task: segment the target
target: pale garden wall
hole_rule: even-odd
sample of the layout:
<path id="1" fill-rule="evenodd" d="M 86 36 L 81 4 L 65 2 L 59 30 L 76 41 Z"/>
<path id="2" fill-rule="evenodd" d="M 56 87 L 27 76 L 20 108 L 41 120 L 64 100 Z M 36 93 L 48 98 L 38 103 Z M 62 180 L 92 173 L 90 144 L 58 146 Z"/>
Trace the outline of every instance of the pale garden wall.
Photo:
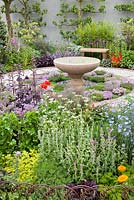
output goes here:
<path id="1" fill-rule="evenodd" d="M 46 16 L 45 14 L 44 20 L 47 22 L 47 26 L 46 27 L 42 27 L 42 32 L 46 34 L 47 36 L 47 40 L 50 41 L 60 43 L 64 42 L 59 33 L 59 32 L 58 28 L 52 23 L 54 20 L 58 20 L 58 18 L 56 15 L 58 12 L 60 8 L 60 0 L 45 0 L 45 3 L 42 4 L 47 8 L 48 12 Z M 104 14 L 92 14 L 92 16 L 95 20 L 99 21 L 100 20 L 104 21 L 108 21 L 116 25 L 116 26 L 119 30 L 119 27 L 120 17 L 131 16 L 129 17 L 134 17 L 134 13 L 118 12 L 118 11 L 114 9 L 114 5 L 121 3 L 124 3 L 131 2 L 131 0 L 106 0 L 105 4 L 106 6 L 106 13 Z M 16 21 L 17 15 L 12 15 L 12 19 Z M 77 0 L 67 0 L 65 1 L 70 2 L 70 4 L 76 1 Z M 2 4 L 2 1 L 0 0 L 0 4 Z M 4 20 L 4 15 L 3 18 Z"/>

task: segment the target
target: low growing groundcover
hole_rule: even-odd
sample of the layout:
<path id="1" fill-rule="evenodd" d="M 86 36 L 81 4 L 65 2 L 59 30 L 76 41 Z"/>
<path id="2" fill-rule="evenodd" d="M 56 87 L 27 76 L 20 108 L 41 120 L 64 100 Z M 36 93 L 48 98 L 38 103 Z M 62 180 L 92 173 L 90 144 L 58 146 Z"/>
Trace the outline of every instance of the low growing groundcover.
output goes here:
<path id="1" fill-rule="evenodd" d="M 87 97 L 92 101 L 96 102 L 106 100 L 114 99 L 127 94 L 131 92 L 134 88 L 134 81 L 128 78 L 125 78 L 120 76 L 116 76 L 110 73 L 108 73 L 102 70 L 97 70 L 95 71 L 84 75 L 85 82 L 82 94 L 83 95 Z M 69 80 L 69 77 L 62 74 L 59 74 L 49 78 L 50 82 L 51 81 L 53 88 L 54 91 L 63 93 L 61 92 L 65 89 L 65 85 L 67 88 L 67 84 Z"/>

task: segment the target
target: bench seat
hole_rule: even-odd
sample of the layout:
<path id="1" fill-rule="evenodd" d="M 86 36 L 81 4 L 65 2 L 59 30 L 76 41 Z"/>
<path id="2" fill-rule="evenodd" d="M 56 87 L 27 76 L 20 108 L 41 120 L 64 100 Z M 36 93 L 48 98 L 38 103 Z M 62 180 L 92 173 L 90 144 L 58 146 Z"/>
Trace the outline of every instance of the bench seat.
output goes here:
<path id="1" fill-rule="evenodd" d="M 104 58 L 105 60 L 108 56 L 109 49 L 101 48 L 81 48 L 80 51 L 82 53 L 87 53 L 85 52 L 94 53 L 102 53 L 103 60 Z"/>

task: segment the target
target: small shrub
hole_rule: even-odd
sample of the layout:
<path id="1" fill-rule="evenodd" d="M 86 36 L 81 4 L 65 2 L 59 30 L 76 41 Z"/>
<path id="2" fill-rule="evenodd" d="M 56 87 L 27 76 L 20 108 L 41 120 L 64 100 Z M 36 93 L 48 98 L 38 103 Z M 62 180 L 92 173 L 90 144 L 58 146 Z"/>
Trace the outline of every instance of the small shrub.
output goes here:
<path id="1" fill-rule="evenodd" d="M 64 90 L 64 85 L 60 85 L 56 84 L 53 89 L 55 92 L 60 92 Z"/>
<path id="2" fill-rule="evenodd" d="M 9 154 L 5 156 L 4 161 L 4 165 L 3 163 L 4 169 L 5 171 L 12 176 L 12 179 L 14 179 L 19 182 L 30 182 L 30 183 L 34 181 L 35 177 L 34 172 L 34 168 L 36 165 L 39 157 L 39 153 L 35 150 L 30 150 L 30 152 L 24 151 L 22 151 L 22 153 L 17 151 L 14 155 Z"/>
<path id="3" fill-rule="evenodd" d="M 108 73 L 103 70 L 95 70 L 95 73 L 98 75 L 106 75 L 104 74 Z"/>
<path id="4" fill-rule="evenodd" d="M 36 50 L 30 47 L 26 46 L 22 48 L 21 47 L 19 54 L 18 52 L 18 56 L 20 59 L 20 63 L 16 63 L 19 64 L 21 64 L 23 68 L 25 68 L 29 66 L 32 66 L 32 59 L 33 57 L 37 57 L 41 55 L 40 54 L 39 51 Z"/>
<path id="5" fill-rule="evenodd" d="M 85 47 L 89 47 L 89 43 L 90 43 L 96 40 L 109 41 L 113 40 L 115 33 L 115 31 L 113 25 L 109 24 L 110 23 L 98 22 L 99 23 L 91 22 L 93 23 L 89 24 L 88 23 L 83 26 L 80 25 L 76 30 L 75 33 L 75 38 L 74 43 L 77 43 L 75 44 L 83 46 Z"/>
<path id="6" fill-rule="evenodd" d="M 88 90 L 93 89 L 101 91 L 105 90 L 104 89 L 104 83 L 100 83 L 102 82 L 98 83 L 97 84 L 92 86 L 88 86 L 86 89 Z"/>
<path id="7" fill-rule="evenodd" d="M 50 53 L 52 53 L 52 54 L 56 52 L 56 47 L 50 43 L 46 42 L 45 39 L 38 39 L 40 38 L 36 39 L 33 43 L 34 48 L 40 52 L 41 54 L 42 55 Z"/>
<path id="8" fill-rule="evenodd" d="M 131 18 L 125 22 L 123 21 L 121 24 L 121 28 L 122 34 L 124 38 L 127 45 L 127 49 L 130 50 L 134 50 L 134 19 L 132 18 Z"/>
<path id="9" fill-rule="evenodd" d="M 115 99 L 119 97 L 118 95 L 114 94 L 113 93 L 112 99 Z"/>
<path id="10" fill-rule="evenodd" d="M 130 50 L 128 51 L 124 51 L 122 52 L 123 56 L 121 63 L 121 67 L 124 68 L 134 69 L 134 51 Z"/>
<path id="11" fill-rule="evenodd" d="M 84 78 L 90 81 L 98 83 L 106 81 L 105 80 L 105 78 L 101 76 L 86 76 L 88 77 Z"/>
<path id="12" fill-rule="evenodd" d="M 50 82 L 57 82 L 55 83 L 59 82 L 64 81 L 71 79 L 67 76 L 62 75 L 59 75 L 49 78 Z"/>
<path id="13" fill-rule="evenodd" d="M 130 89 L 126 89 L 126 92 L 124 93 L 128 94 L 132 91 Z"/>
<path id="14" fill-rule="evenodd" d="M 104 100 L 103 94 L 98 93 L 95 93 L 91 94 L 89 98 L 91 98 L 91 100 L 96 101 L 100 101 Z"/>
<path id="15" fill-rule="evenodd" d="M 20 130 L 20 125 L 18 117 L 13 113 L 8 114 L 8 113 L 3 114 L 5 115 L 0 115 L 0 152 L 3 154 L 11 153 L 16 149 L 17 143 L 18 130 Z"/>
<path id="16" fill-rule="evenodd" d="M 39 113 L 36 111 L 32 111 L 26 113 L 23 118 L 19 118 L 18 116 L 13 113 L 6 113 L 2 115 L 0 115 L 0 152 L 3 154 L 11 153 L 18 149 L 18 148 L 22 150 L 29 150 L 34 147 L 36 149 L 39 142 L 37 134 L 39 119 Z"/>
<path id="17" fill-rule="evenodd" d="M 103 59 L 101 62 L 101 66 L 106 67 L 112 67 L 111 60 L 112 59 Z"/>
<path id="18" fill-rule="evenodd" d="M 17 70 L 17 66 L 18 66 L 23 69 L 30 68 L 31 68 L 33 63 L 32 62 L 32 58 L 34 57 L 38 57 L 40 55 L 39 52 L 40 51 L 35 50 L 32 48 L 28 46 L 23 46 L 25 47 L 21 47 L 20 50 L 15 49 L 15 48 L 11 50 L 7 50 L 6 53 L 6 57 L 7 57 L 6 59 L 5 68 L 7 72 L 8 72 L 12 71 Z"/>
<path id="19" fill-rule="evenodd" d="M 130 90 L 134 89 L 134 84 L 128 83 L 122 83 L 121 86 L 122 87 L 127 89 Z"/>

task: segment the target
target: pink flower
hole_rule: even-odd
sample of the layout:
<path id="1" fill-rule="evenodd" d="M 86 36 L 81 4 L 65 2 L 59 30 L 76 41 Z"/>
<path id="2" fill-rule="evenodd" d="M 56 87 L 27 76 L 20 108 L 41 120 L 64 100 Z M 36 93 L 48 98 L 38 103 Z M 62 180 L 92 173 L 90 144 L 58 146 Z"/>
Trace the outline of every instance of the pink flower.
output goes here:
<path id="1" fill-rule="evenodd" d="M 21 152 L 20 151 L 16 151 L 15 153 L 17 157 L 18 155 L 18 158 L 21 154 Z"/>
<path id="2" fill-rule="evenodd" d="M 14 37 L 11 39 L 11 43 L 13 46 L 17 46 L 17 41 L 16 37 Z"/>
<path id="3" fill-rule="evenodd" d="M 94 140 L 92 139 L 90 139 L 90 144 L 93 145 L 94 145 Z"/>

